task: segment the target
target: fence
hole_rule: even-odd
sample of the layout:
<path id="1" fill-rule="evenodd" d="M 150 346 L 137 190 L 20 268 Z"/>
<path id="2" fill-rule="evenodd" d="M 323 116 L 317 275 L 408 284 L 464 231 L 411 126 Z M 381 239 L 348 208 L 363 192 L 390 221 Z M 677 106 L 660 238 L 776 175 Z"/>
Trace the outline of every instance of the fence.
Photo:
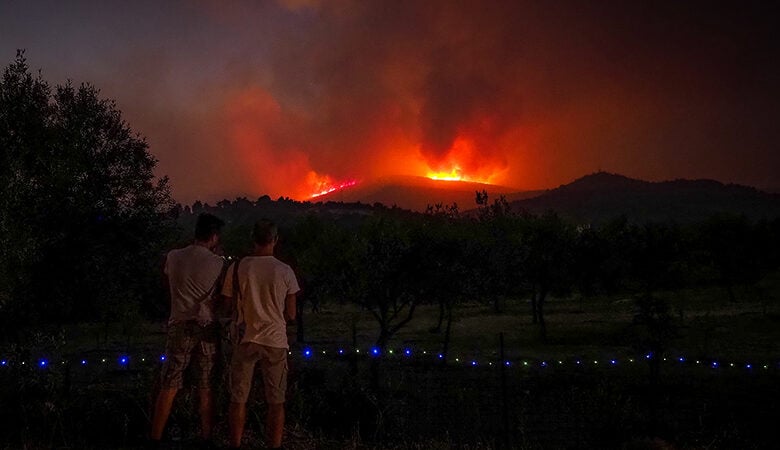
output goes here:
<path id="1" fill-rule="evenodd" d="M 497 348 L 481 358 L 448 357 L 413 346 L 387 350 L 314 346 L 295 348 L 290 355 L 289 427 L 306 432 L 310 443 L 313 436 L 334 441 L 358 440 L 367 445 L 408 446 L 413 443 L 436 442 L 446 447 L 486 446 L 496 448 L 618 448 L 655 437 L 687 445 L 717 444 L 723 447 L 757 447 L 773 442 L 772 434 L 780 397 L 779 362 L 722 361 L 678 355 L 588 359 L 573 356 L 565 359 L 507 358 L 500 335 Z M 150 353 L 90 352 L 78 355 L 0 355 L 0 398 L 3 404 L 0 421 L 5 429 L 0 444 L 13 445 L 33 439 L 49 447 L 66 446 L 118 447 L 140 442 L 147 430 L 149 410 L 162 355 Z M 196 434 L 197 409 L 192 391 L 182 391 L 170 421 L 170 434 L 183 439 Z M 257 388 L 250 399 L 249 435 L 262 434 L 262 393 Z M 219 425 L 224 430 L 227 395 L 224 360 L 219 370 L 216 393 L 220 408 Z M 663 369 L 658 377 L 651 377 L 646 362 L 657 357 Z"/>

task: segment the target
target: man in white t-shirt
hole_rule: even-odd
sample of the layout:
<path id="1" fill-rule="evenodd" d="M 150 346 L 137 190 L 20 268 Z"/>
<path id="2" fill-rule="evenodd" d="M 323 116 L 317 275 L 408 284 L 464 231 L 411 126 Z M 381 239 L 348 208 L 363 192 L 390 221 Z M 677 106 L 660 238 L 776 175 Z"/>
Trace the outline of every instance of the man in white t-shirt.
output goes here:
<path id="1" fill-rule="evenodd" d="M 154 444 L 160 441 L 177 392 L 183 385 L 183 375 L 188 366 L 193 373 L 193 379 L 198 388 L 201 435 L 205 442 L 210 442 L 214 419 L 213 396 L 211 388 L 212 369 L 214 365 L 219 335 L 214 316 L 213 301 L 223 273 L 224 259 L 214 253 L 219 243 L 220 231 L 225 222 L 210 214 L 201 214 L 197 219 L 194 243 L 184 248 L 173 250 L 167 254 L 164 269 L 169 285 L 171 305 L 171 312 L 168 323 L 168 335 L 161 377 L 161 388 L 155 402 L 150 435 L 150 439 Z"/>
<path id="2" fill-rule="evenodd" d="M 286 332 L 287 323 L 295 320 L 296 310 L 296 294 L 300 289 L 291 267 L 272 256 L 279 236 L 276 225 L 266 219 L 255 223 L 253 231 L 254 253 L 240 260 L 228 269 L 221 294 L 235 301 L 236 321 L 239 331 L 230 367 L 230 384 L 231 400 L 229 412 L 229 438 L 231 448 L 239 448 L 246 418 L 246 404 L 251 386 L 255 364 L 259 363 L 261 368 L 265 398 L 268 405 L 268 414 L 266 420 L 267 439 L 269 448 L 280 448 L 284 429 L 285 411 L 284 407 L 288 368 L 287 364 L 288 344 Z"/>

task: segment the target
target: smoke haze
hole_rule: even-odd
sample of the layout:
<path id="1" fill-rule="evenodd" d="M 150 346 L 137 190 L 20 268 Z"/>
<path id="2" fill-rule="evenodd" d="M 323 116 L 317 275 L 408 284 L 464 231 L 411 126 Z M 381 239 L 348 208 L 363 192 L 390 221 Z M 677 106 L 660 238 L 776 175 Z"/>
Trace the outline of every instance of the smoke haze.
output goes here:
<path id="1" fill-rule="evenodd" d="M 41 68 L 45 79 L 92 82 L 119 105 L 131 126 L 146 137 L 160 162 L 157 173 L 170 175 L 176 199 L 183 202 L 265 194 L 303 199 L 329 185 L 349 180 L 366 181 L 384 176 L 446 174 L 526 189 L 553 187 L 598 168 L 650 180 L 702 177 L 762 186 L 772 186 L 780 169 L 777 153 L 778 61 L 777 35 L 771 16 L 760 3 L 622 2 L 422 1 L 337 1 L 289 0 L 277 2 L 77 2 L 65 8 L 58 2 L 5 2 L 0 7 L 0 52 L 9 63 L 18 48 L 25 48 L 32 69 Z"/>

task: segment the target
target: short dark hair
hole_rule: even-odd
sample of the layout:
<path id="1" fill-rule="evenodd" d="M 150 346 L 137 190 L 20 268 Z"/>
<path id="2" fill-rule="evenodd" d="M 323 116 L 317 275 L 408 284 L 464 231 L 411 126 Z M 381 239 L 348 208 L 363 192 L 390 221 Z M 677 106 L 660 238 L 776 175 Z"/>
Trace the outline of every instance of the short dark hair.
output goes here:
<path id="1" fill-rule="evenodd" d="M 255 223 L 252 233 L 252 240 L 258 245 L 266 245 L 271 243 L 278 237 L 278 229 L 275 223 L 267 219 L 262 219 Z"/>
<path id="2" fill-rule="evenodd" d="M 201 213 L 197 219 L 195 230 L 195 239 L 199 241 L 207 241 L 215 234 L 219 234 L 224 223 L 221 219 L 211 214 L 205 213 Z"/>

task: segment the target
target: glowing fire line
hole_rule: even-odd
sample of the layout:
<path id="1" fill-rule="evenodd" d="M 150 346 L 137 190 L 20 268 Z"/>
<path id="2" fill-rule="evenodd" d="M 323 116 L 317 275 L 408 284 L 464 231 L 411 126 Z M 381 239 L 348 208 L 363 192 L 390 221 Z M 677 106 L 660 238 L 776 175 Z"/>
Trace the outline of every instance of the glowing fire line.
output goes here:
<path id="1" fill-rule="evenodd" d="M 337 185 L 330 186 L 319 192 L 312 194 L 310 198 L 314 198 L 322 196 L 338 190 L 357 185 L 358 181 L 352 180 L 351 181 L 347 181 Z"/>

